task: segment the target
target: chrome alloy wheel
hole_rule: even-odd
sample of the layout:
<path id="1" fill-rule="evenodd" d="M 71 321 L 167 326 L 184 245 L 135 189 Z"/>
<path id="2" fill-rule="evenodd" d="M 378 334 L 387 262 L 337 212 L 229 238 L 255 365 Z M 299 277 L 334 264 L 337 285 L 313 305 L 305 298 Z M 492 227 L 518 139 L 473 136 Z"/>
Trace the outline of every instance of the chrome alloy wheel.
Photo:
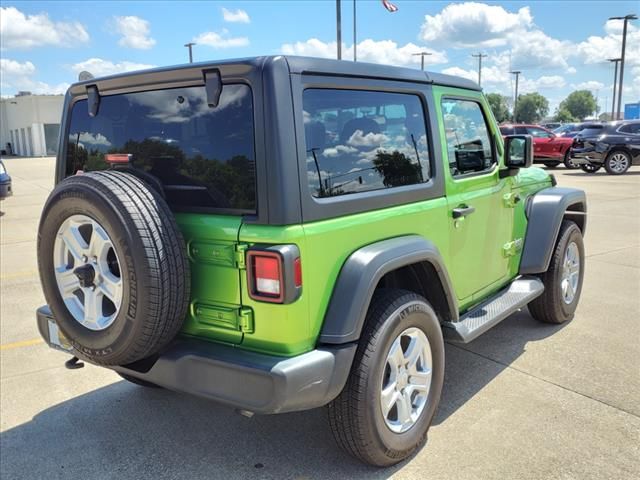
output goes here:
<path id="1" fill-rule="evenodd" d="M 429 342 L 423 331 L 415 327 L 411 327 L 402 332 L 393 342 L 386 359 L 382 382 L 380 399 L 382 412 L 387 427 L 395 433 L 403 433 L 409 430 L 418 420 L 426 405 L 428 394 L 431 386 L 432 368 L 432 355 Z"/>
<path id="2" fill-rule="evenodd" d="M 611 170 L 617 173 L 622 173 L 627 170 L 629 165 L 629 161 L 626 155 L 622 153 L 614 153 L 609 160 L 609 166 Z"/>
<path id="3" fill-rule="evenodd" d="M 567 247 L 565 253 L 562 269 L 561 287 L 563 300 L 567 304 L 571 304 L 573 301 L 577 292 L 580 275 L 580 262 L 579 249 L 575 242 L 571 242 Z"/>
<path id="4" fill-rule="evenodd" d="M 55 239 L 53 256 L 55 276 L 59 292 L 68 310 L 76 321 L 88 329 L 96 331 L 103 330 L 110 326 L 115 319 L 121 306 L 123 294 L 123 285 L 119 261 L 112 241 L 102 226 L 96 221 L 86 215 L 73 215 L 65 220 L 59 228 Z"/>

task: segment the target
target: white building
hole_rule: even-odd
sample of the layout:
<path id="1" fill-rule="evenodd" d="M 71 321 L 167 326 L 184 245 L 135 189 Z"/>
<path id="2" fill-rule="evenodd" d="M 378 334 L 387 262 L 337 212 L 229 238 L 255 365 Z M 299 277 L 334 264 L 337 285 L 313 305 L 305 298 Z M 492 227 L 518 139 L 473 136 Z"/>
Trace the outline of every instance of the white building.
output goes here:
<path id="1" fill-rule="evenodd" d="M 58 140 L 64 99 L 64 95 L 32 95 L 28 92 L 20 92 L 17 96 L 0 100 L 0 149 L 8 154 L 27 156 L 37 156 L 56 155 L 58 148 Z"/>

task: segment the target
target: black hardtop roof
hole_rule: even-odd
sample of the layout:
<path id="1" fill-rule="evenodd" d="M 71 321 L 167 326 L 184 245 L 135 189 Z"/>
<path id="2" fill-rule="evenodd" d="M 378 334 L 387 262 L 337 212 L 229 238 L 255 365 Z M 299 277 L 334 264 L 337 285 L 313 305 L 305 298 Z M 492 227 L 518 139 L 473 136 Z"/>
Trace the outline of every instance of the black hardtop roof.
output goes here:
<path id="1" fill-rule="evenodd" d="M 246 66 L 262 69 L 267 69 L 283 60 L 287 63 L 290 74 L 309 74 L 346 76 L 425 83 L 429 83 L 479 91 L 482 90 L 478 84 L 468 79 L 439 73 L 422 71 L 417 69 L 362 62 L 356 62 L 321 58 L 278 55 L 201 62 L 189 64 L 176 65 L 111 75 L 74 83 L 69 89 L 79 94 L 78 87 L 97 84 L 103 84 L 113 87 L 131 82 L 138 85 L 152 83 L 154 77 L 162 77 L 165 82 L 172 71 L 176 73 L 175 78 L 179 79 L 181 71 L 191 77 L 195 71 L 210 68 L 229 66 Z"/>

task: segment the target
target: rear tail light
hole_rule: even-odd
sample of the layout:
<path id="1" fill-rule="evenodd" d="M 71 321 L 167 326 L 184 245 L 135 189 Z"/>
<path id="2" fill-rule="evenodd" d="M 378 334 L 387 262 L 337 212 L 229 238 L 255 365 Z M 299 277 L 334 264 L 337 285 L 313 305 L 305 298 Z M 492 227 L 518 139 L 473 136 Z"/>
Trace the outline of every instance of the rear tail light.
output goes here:
<path id="1" fill-rule="evenodd" d="M 264 248 L 260 247 L 253 247 L 247 251 L 247 275 L 249 295 L 252 299 L 262 301 L 274 303 L 291 303 L 299 297 L 302 289 L 302 270 L 298 247 L 294 245 L 279 245 Z"/>

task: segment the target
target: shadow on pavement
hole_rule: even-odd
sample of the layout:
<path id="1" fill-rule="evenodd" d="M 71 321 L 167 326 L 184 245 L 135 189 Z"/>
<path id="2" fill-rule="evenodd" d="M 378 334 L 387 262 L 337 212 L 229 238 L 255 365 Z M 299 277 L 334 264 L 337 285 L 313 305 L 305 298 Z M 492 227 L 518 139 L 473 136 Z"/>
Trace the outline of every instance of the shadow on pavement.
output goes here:
<path id="1" fill-rule="evenodd" d="M 370 468 L 349 457 L 336 447 L 329 429 L 325 409 L 271 416 L 256 416 L 250 419 L 235 414 L 232 409 L 192 397 L 158 389 L 148 389 L 121 381 L 45 409 L 31 420 L 0 435 L 1 466 L 0 477 L 13 479 L 26 478 L 197 478 L 218 479 L 287 478 L 305 479 L 316 478 L 352 478 L 387 479 L 406 463 L 387 469 Z M 447 362 L 445 386 L 441 403 L 433 425 L 441 424 L 521 355 L 528 342 L 535 342 L 555 333 L 562 327 L 542 325 L 525 313 L 517 313 L 471 344 L 463 346 L 446 345 Z M 422 454 L 428 454 L 428 444 Z"/>
<path id="2" fill-rule="evenodd" d="M 567 173 L 564 175 L 573 176 L 578 176 L 601 177 L 613 177 L 611 178 L 630 176 L 635 176 L 640 175 L 640 171 L 628 171 L 621 175 L 611 175 L 604 171 L 600 171 L 593 173 L 588 173 L 580 171 L 578 172 Z"/>

